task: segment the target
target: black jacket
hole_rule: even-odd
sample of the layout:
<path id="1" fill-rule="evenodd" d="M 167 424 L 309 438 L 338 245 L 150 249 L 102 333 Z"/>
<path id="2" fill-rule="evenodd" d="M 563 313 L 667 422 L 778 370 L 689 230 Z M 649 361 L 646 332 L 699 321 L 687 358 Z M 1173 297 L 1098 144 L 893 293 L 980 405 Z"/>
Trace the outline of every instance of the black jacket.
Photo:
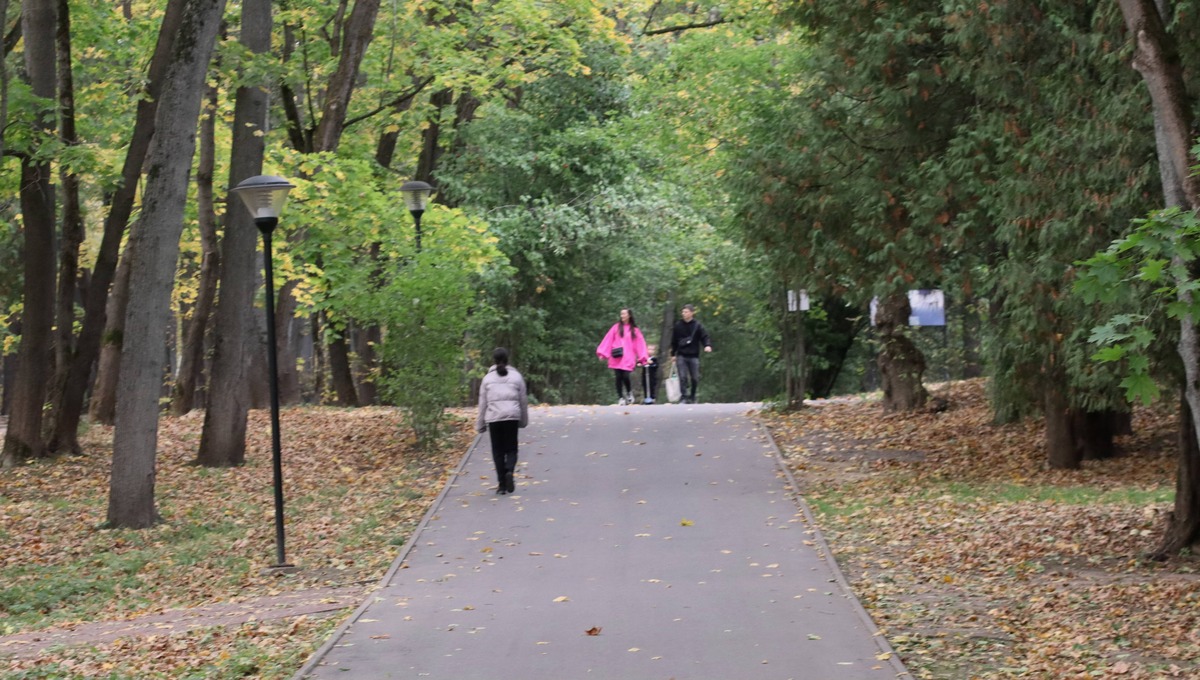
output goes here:
<path id="1" fill-rule="evenodd" d="M 670 347 L 672 353 L 679 356 L 698 357 L 703 348 L 711 345 L 709 335 L 701 323 L 694 318 L 689 322 L 681 320 L 676 321 L 673 329 Z"/>

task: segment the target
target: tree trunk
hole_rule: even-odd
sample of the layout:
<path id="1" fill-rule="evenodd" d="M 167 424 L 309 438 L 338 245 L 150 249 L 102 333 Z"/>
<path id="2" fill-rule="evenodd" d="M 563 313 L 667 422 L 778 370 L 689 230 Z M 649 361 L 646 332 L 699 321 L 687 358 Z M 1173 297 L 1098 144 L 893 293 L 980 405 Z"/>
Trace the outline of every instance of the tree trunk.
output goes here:
<path id="1" fill-rule="evenodd" d="M 1175 499 L 1173 510 L 1168 514 L 1165 532 L 1160 544 L 1151 555 L 1155 559 L 1167 559 L 1188 547 L 1200 544 L 1200 447 L 1197 443 L 1196 425 L 1186 398 L 1181 393 L 1178 438 L 1179 449 Z"/>
<path id="2" fill-rule="evenodd" d="M 1168 32 L 1154 0 L 1117 0 L 1135 45 L 1132 65 L 1143 77 L 1148 87 L 1156 116 L 1156 122 L 1162 129 L 1161 142 L 1168 155 L 1159 160 L 1170 164 L 1172 173 L 1179 178 L 1189 207 L 1195 208 L 1200 204 L 1197 180 L 1190 171 L 1196 160 L 1191 156 L 1192 134 L 1192 119 L 1182 64 L 1174 39 Z"/>
<path id="3" fill-rule="evenodd" d="M 188 0 L 160 101 L 156 125 L 157 131 L 149 153 L 141 220 L 130 236 L 128 256 L 131 262 L 130 299 L 126 316 L 126 332 L 122 352 L 113 443 L 113 462 L 107 518 L 110 527 L 143 528 L 153 525 L 157 519 L 154 491 L 159 397 L 163 382 L 161 342 L 170 322 L 170 303 L 195 143 L 195 137 L 205 79 L 224 6 L 224 0 Z"/>
<path id="4" fill-rule="evenodd" d="M 1071 415 L 1068 401 L 1060 381 L 1056 381 L 1047 387 L 1044 405 L 1044 414 L 1046 430 L 1045 439 L 1047 459 L 1050 467 L 1054 469 L 1076 469 L 1080 467 L 1081 461 L 1080 450 L 1076 443 L 1072 430 Z"/>
<path id="5" fill-rule="evenodd" d="M 1193 211 L 1200 208 L 1200 190 L 1191 169 L 1196 163 L 1191 151 L 1193 141 L 1192 128 L 1194 123 L 1182 65 L 1174 38 L 1166 30 L 1162 9 L 1152 0 L 1117 0 L 1135 45 L 1133 66 L 1143 77 L 1148 87 L 1154 109 L 1159 160 L 1164 189 L 1164 196 L 1168 205 L 1179 205 Z M 1167 535 L 1158 551 L 1158 555 L 1167 555 L 1200 541 L 1200 504 L 1194 500 L 1200 496 L 1200 470 L 1190 444 L 1181 448 L 1175 510 L 1172 515 Z M 1196 320 L 1186 313 L 1180 320 L 1180 335 L 1178 349 L 1185 371 L 1184 398 L 1189 414 L 1200 413 L 1200 340 L 1197 336 Z M 1178 281 L 1180 301 L 1189 308 L 1193 301 L 1193 293 L 1183 285 L 1186 281 Z M 1200 419 L 1189 417 L 1193 438 L 1200 440 Z M 1176 256 L 1172 263 L 1175 271 L 1190 264 Z"/>
<path id="6" fill-rule="evenodd" d="M 848 355 L 860 330 L 865 326 L 860 309 L 847 304 L 843 300 L 833 297 L 825 297 L 822 301 L 829 330 L 825 335 L 821 357 L 824 368 L 808 368 L 808 386 L 813 392 L 814 398 L 825 398 L 832 394 Z"/>
<path id="7" fill-rule="evenodd" d="M 242 209 L 239 198 L 229 195 L 226 200 L 225 231 L 221 243 L 220 297 L 214 322 L 214 357 L 210 383 L 210 393 L 196 463 L 207 467 L 238 466 L 244 462 L 253 357 L 261 353 L 262 341 L 254 315 L 253 299 L 258 283 L 256 259 L 258 232 L 248 211 Z M 264 144 L 263 137 L 257 133 L 265 129 L 268 111 L 268 93 L 264 88 L 242 85 L 236 92 L 231 151 L 229 184 L 234 187 L 243 180 L 261 173 Z M 261 54 L 269 51 L 272 19 L 270 0 L 245 0 L 242 5 L 241 43 L 252 53 Z"/>
<path id="8" fill-rule="evenodd" d="M 111 321 L 105 329 L 90 409 L 90 417 L 97 422 L 109 425 L 115 423 L 116 397 L 124 330 L 124 320 L 128 302 L 130 278 L 130 262 L 127 254 L 122 258 L 116 273 L 116 280 L 107 304 L 106 315 Z"/>
<path id="9" fill-rule="evenodd" d="M 910 411 L 922 408 L 928 396 L 921 380 L 926 366 L 922 353 L 905 333 L 911 308 L 906 292 L 902 292 L 880 300 L 876 313 L 876 328 L 881 344 L 878 360 L 883 392 L 883 407 L 889 411 Z"/>
<path id="10" fill-rule="evenodd" d="M 353 335 L 354 341 L 353 345 L 357 359 L 356 366 L 357 388 L 360 405 L 373 405 L 379 402 L 378 391 L 375 384 L 375 372 L 378 367 L 374 348 L 381 342 L 382 334 L 379 325 L 372 324 L 358 330 Z"/>
<path id="11" fill-rule="evenodd" d="M 197 216 L 202 248 L 202 256 L 196 300 L 186 329 L 181 351 L 181 365 L 173 386 L 171 412 L 176 415 L 183 415 L 193 409 L 197 386 L 200 382 L 204 363 L 205 336 L 215 300 L 220 265 L 219 246 L 213 197 L 213 179 L 215 159 L 215 121 L 218 103 L 216 88 L 208 88 L 209 114 L 204 117 L 200 130 L 199 161 L 196 175 L 197 189 Z"/>
<path id="12" fill-rule="evenodd" d="M 337 403 L 341 406 L 354 407 L 359 405 L 351 371 L 346 338 L 349 328 L 344 328 L 336 332 L 338 336 L 328 343 L 328 359 L 330 367 L 331 380 L 337 399 Z M 327 326 L 329 318 L 324 318 Z"/>
<path id="13" fill-rule="evenodd" d="M 314 313 L 310 318 L 313 341 L 313 358 L 312 367 L 314 398 L 314 402 L 318 404 L 324 403 L 325 395 L 325 360 L 323 350 L 323 345 L 321 340 L 322 332 L 320 316 Z"/>
<path id="14" fill-rule="evenodd" d="M 782 320 L 785 364 L 785 389 L 788 409 L 797 409 L 803 406 L 806 389 L 806 357 L 804 312 L 800 310 L 791 311 L 787 309 L 785 300 Z"/>
<path id="15" fill-rule="evenodd" d="M 18 362 L 16 355 L 4 355 L 0 360 L 0 416 L 6 416 L 10 414 Z M 14 321 L 10 326 L 10 331 L 20 324 Z"/>
<path id="16" fill-rule="evenodd" d="M 113 195 L 84 302 L 84 318 L 60 397 L 62 403 L 54 409 L 57 414 L 51 448 L 57 451 L 78 452 L 77 433 L 92 372 L 108 324 L 109 289 L 113 284 L 121 248 L 121 242 L 133 209 L 142 168 L 155 128 L 155 119 L 159 98 L 182 15 L 183 2 L 168 2 L 147 76 L 146 96 L 138 99 L 135 123 L 124 162 L 121 181 Z M 111 414 L 105 422 L 112 423 Z"/>
<path id="17" fill-rule="evenodd" d="M 24 232 L 23 269 L 24 276 L 22 326 L 18 373 L 12 401 L 13 406 L 0 459 L 0 466 L 11 467 L 19 461 L 44 456 L 46 452 L 41 430 L 49 366 L 54 316 L 55 256 L 54 250 L 55 198 L 51 181 L 53 170 L 49 160 L 25 156 L 21 160 L 20 200 Z M 55 53 L 56 15 L 56 0 L 25 0 L 22 9 L 22 26 L 26 72 L 33 94 L 51 103 L 55 100 L 57 87 Z M 52 106 L 38 113 L 43 133 L 55 134 L 57 126 L 56 113 Z"/>
<path id="18" fill-rule="evenodd" d="M 428 124 L 422 132 L 422 148 L 413 179 L 430 183 L 436 185 L 436 169 L 442 153 L 440 137 L 442 111 L 453 102 L 453 92 L 446 88 L 433 94 L 430 99 L 432 111 Z"/>
<path id="19" fill-rule="evenodd" d="M 317 127 L 313 144 L 315 152 L 336 151 L 344 129 L 347 110 L 353 90 L 358 79 L 359 68 L 373 34 L 375 21 L 379 10 L 380 0 L 357 0 L 345 25 L 341 51 L 337 68 L 328 85 L 320 123 Z"/>
<path id="20" fill-rule="evenodd" d="M 984 375 L 980 354 L 980 343 L 978 334 L 980 329 L 979 315 L 973 300 L 964 300 L 962 307 L 961 323 L 963 368 L 960 378 L 965 379 L 977 378 Z"/>
<path id="21" fill-rule="evenodd" d="M 68 166 L 63 164 L 60 168 L 63 206 L 62 235 L 59 251 L 58 289 L 55 312 L 56 325 L 54 375 L 48 400 L 52 407 L 59 407 L 67 378 L 70 359 L 74 351 L 74 326 L 80 247 L 84 238 L 84 228 L 80 205 L 78 175 Z M 61 116 L 61 135 L 63 144 L 69 147 L 77 146 L 79 142 L 76 131 L 71 52 L 70 12 L 68 0 L 57 0 L 57 29 L 56 34 L 59 101 Z M 48 435 L 53 444 L 53 425 L 57 420 L 57 413 L 52 411 L 49 417 Z"/>
<path id="22" fill-rule="evenodd" d="M 276 326 L 279 390 L 279 397 L 282 404 L 292 404 L 299 403 L 301 399 L 301 385 L 296 354 L 289 340 L 291 324 L 298 323 L 295 315 L 297 303 L 293 293 L 297 285 L 295 281 L 288 281 L 281 286 L 277 296 L 276 315 L 274 322 Z"/>

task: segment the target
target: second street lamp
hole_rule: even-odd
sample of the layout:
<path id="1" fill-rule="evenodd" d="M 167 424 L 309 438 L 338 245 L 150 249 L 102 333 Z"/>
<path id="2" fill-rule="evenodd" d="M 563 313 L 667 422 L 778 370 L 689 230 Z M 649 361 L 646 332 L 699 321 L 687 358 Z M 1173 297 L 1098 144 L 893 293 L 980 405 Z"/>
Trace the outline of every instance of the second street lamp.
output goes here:
<path id="1" fill-rule="evenodd" d="M 280 176 L 255 176 L 244 180 L 231 190 L 242 198 L 254 219 L 255 224 L 262 236 L 264 260 L 265 296 L 270 405 L 271 412 L 272 460 L 275 512 L 276 564 L 272 565 L 272 569 L 289 569 L 292 565 L 286 563 L 285 550 L 279 405 L 277 355 L 274 313 L 274 295 L 271 236 L 277 224 L 288 193 L 295 186 Z"/>
<path id="2" fill-rule="evenodd" d="M 427 206 L 434 187 L 424 181 L 415 181 L 404 182 L 400 189 L 406 204 L 415 221 L 416 234 L 415 247 L 417 253 L 421 252 L 421 218 Z"/>

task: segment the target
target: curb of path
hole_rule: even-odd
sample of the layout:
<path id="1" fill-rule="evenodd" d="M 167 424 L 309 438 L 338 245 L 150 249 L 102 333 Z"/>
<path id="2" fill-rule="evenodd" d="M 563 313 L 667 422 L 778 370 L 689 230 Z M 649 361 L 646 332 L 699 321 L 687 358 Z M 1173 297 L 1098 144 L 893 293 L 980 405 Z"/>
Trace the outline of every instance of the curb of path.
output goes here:
<path id="1" fill-rule="evenodd" d="M 851 602 L 853 608 L 870 630 L 875 631 L 872 636 L 882 653 L 886 653 L 888 662 L 896 672 L 896 677 L 913 678 L 912 672 L 908 671 L 895 650 L 858 599 L 837 562 L 830 547 L 820 530 L 812 511 L 799 491 L 799 487 L 783 453 L 769 429 L 756 417 L 752 417 L 753 422 L 763 432 L 770 443 L 778 466 L 786 477 L 793 500 L 801 510 L 807 523 L 812 530 L 813 540 L 836 581 Z"/>
<path id="2" fill-rule="evenodd" d="M 477 434 L 453 473 L 447 480 L 438 496 L 431 505 L 403 548 L 378 584 L 379 589 L 386 586 L 404 562 L 431 519 L 438 513 L 445 498 L 461 475 L 468 461 L 482 439 L 482 434 Z M 374 601 L 376 591 L 372 591 L 357 608 L 326 640 L 324 644 L 312 653 L 304 665 L 292 676 L 292 680 L 303 680 L 322 660 L 327 653 L 336 645 L 343 635 L 363 614 Z"/>

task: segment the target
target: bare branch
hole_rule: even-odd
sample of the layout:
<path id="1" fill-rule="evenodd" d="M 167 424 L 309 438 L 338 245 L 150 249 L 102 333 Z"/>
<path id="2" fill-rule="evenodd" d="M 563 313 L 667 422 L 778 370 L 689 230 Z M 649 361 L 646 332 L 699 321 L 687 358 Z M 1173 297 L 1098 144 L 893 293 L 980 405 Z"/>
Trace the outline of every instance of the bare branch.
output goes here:
<path id="1" fill-rule="evenodd" d="M 723 18 L 720 18 L 709 21 L 650 30 L 643 33 L 644 36 L 649 36 L 686 31 L 694 29 L 706 28 L 732 22 L 730 19 Z"/>

